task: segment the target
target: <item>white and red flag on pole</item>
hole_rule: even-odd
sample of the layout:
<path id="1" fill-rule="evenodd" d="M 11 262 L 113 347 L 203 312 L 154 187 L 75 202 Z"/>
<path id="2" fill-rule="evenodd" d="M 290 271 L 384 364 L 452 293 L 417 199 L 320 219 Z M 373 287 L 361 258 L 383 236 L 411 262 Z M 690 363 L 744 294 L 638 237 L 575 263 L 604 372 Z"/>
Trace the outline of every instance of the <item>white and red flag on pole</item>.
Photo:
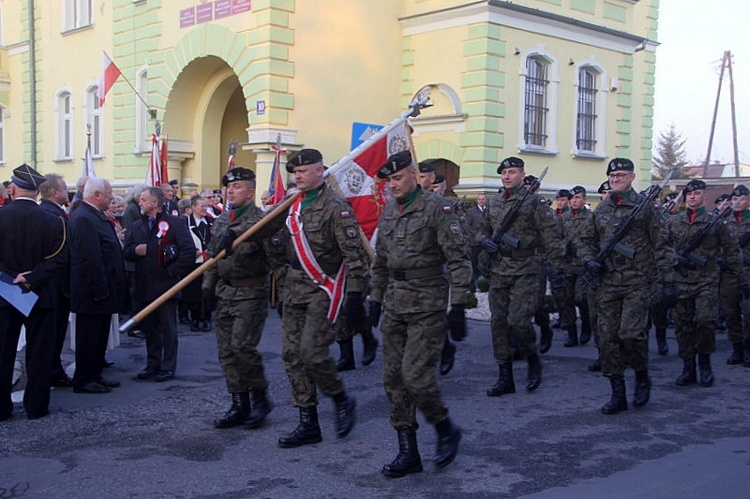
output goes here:
<path id="1" fill-rule="evenodd" d="M 162 161 L 162 157 L 159 145 L 160 145 L 160 140 L 155 132 L 152 136 L 152 145 L 148 173 L 147 172 L 146 184 L 150 186 L 161 186 L 165 181 L 162 177 L 163 171 L 161 163 Z"/>
<path id="2" fill-rule="evenodd" d="M 281 160 L 281 155 L 287 152 L 282 146 L 281 143 L 280 135 L 278 135 L 276 144 L 271 146 L 271 150 L 275 152 L 274 160 L 271 175 L 269 189 L 270 196 L 266 204 L 269 205 L 273 205 L 278 204 L 282 200 L 286 193 L 285 189 L 284 176 L 282 172 Z"/>
<path id="3" fill-rule="evenodd" d="M 160 150 L 159 150 L 161 174 L 160 176 L 162 185 L 169 182 L 168 167 L 168 139 L 166 135 L 159 137 L 160 146 Z"/>
<path id="4" fill-rule="evenodd" d="M 228 170 L 235 168 L 236 164 L 235 160 L 235 156 L 238 144 L 237 140 L 231 140 L 228 151 Z"/>
<path id="5" fill-rule="evenodd" d="M 88 176 L 90 179 L 97 176 L 94 168 L 93 159 L 91 148 L 91 134 L 90 130 L 87 134 L 87 145 L 84 158 L 83 167 L 83 176 Z"/>
<path id="6" fill-rule="evenodd" d="M 377 171 L 387 160 L 390 155 L 403 150 L 412 150 L 410 128 L 405 118 L 401 123 L 394 127 L 384 136 L 373 143 L 351 161 L 334 170 L 333 176 L 343 194 L 350 202 L 355 212 L 358 221 L 368 240 L 372 240 L 382 208 L 390 201 L 390 193 L 386 189 L 386 183 L 377 178 Z"/>
<path id="7" fill-rule="evenodd" d="M 106 94 L 111 88 L 122 73 L 112 60 L 109 57 L 105 52 L 103 52 L 102 63 L 102 67 L 99 86 L 97 90 L 97 96 L 99 100 L 99 106 L 101 107 L 104 103 Z"/>

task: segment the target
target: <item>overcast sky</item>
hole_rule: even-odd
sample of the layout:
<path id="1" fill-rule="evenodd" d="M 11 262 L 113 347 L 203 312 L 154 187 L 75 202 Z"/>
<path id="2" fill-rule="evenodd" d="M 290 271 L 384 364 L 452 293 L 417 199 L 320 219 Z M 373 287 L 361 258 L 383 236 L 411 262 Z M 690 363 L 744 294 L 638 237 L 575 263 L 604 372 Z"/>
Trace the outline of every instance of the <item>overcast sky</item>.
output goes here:
<path id="1" fill-rule="evenodd" d="M 657 50 L 654 140 L 673 123 L 677 131 L 686 139 L 687 159 L 691 162 L 702 162 L 706 155 L 719 80 L 720 61 L 725 50 L 732 51 L 734 64 L 733 69 L 739 157 L 740 163 L 750 164 L 750 0 L 660 0 L 658 38 L 660 45 Z M 734 162 L 728 74 L 726 70 L 722 88 L 711 159 L 730 163 Z"/>

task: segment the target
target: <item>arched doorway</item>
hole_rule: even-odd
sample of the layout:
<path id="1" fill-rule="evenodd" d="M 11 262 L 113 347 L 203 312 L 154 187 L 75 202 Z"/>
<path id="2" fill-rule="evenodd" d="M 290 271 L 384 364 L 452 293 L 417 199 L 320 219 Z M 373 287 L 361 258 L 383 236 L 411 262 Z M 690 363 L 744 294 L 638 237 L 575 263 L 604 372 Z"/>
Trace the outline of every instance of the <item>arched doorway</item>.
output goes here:
<path id="1" fill-rule="evenodd" d="M 194 59 L 184 67 L 177 77 L 168 97 L 164 118 L 164 132 L 169 140 L 169 160 L 172 171 L 177 164 L 183 186 L 190 188 L 216 188 L 220 186 L 221 178 L 228 168 L 227 156 L 230 140 L 237 140 L 240 144 L 246 140 L 248 127 L 247 110 L 241 85 L 237 76 L 225 61 L 214 55 Z M 256 158 L 252 151 L 238 147 L 235 156 L 235 163 L 240 166 L 254 165 Z"/>

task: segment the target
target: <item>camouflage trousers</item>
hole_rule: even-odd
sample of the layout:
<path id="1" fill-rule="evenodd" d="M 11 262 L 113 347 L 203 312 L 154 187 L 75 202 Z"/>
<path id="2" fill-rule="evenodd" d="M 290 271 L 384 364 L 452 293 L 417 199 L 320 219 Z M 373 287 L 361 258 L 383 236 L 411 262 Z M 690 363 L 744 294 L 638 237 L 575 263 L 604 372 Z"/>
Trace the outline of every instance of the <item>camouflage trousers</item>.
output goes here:
<path id="1" fill-rule="evenodd" d="M 744 341 L 750 341 L 750 299 L 743 299 L 737 279 L 733 279 L 723 276 L 722 277 L 719 296 L 721 313 L 726 319 L 728 334 L 728 338 L 731 343 L 740 343 Z"/>
<path id="2" fill-rule="evenodd" d="M 576 325 L 577 317 L 576 306 L 580 309 L 586 307 L 586 311 L 582 310 L 581 315 L 582 321 L 586 319 L 588 314 L 589 324 L 596 337 L 596 324 L 595 326 L 596 314 L 594 310 L 592 318 L 592 307 L 589 306 L 592 301 L 589 297 L 593 292 L 585 282 L 582 275 L 571 273 L 566 273 L 566 285 L 564 299 L 560 309 L 561 327 L 564 329 Z"/>
<path id="3" fill-rule="evenodd" d="M 695 358 L 696 354 L 711 354 L 716 350 L 715 332 L 717 321 L 719 295 L 717 282 L 704 282 L 686 284 L 678 283 L 679 298 L 675 310 L 675 333 L 678 346 L 678 355 L 683 359 L 689 360 Z"/>
<path id="4" fill-rule="evenodd" d="M 329 347 L 333 342 L 336 334 L 335 327 L 328 322 L 327 315 L 330 300 L 326 297 L 307 304 L 285 304 L 283 309 L 282 330 L 282 361 L 291 386 L 292 402 L 295 407 L 307 408 L 318 405 L 317 388 L 328 397 L 336 395 L 344 391 L 344 386 L 337 372 L 336 364 L 330 354 Z"/>
<path id="5" fill-rule="evenodd" d="M 257 349 L 263 330 L 267 314 L 267 299 L 231 300 L 218 299 L 216 323 L 216 331 L 218 358 L 226 379 L 227 388 L 230 393 L 241 393 L 256 389 L 265 389 L 268 385 L 265 375 L 261 356 Z"/>
<path id="6" fill-rule="evenodd" d="M 651 296 L 651 287 L 646 282 L 639 285 L 619 286 L 600 286 L 597 291 L 597 320 L 600 354 L 603 375 L 610 378 L 623 376 L 627 363 L 636 371 L 648 370 L 648 338 L 646 330 Z"/>
<path id="7" fill-rule="evenodd" d="M 447 416 L 447 409 L 442 401 L 437 381 L 437 367 L 445 338 L 446 322 L 446 314 L 442 311 L 434 312 L 393 315 L 386 311 L 381 328 L 383 344 L 383 384 L 389 402 L 391 426 L 396 430 L 417 429 L 416 408 L 420 409 L 428 423 L 434 425 L 444 420 Z"/>
<path id="8" fill-rule="evenodd" d="M 491 316 L 491 325 L 494 360 L 500 365 L 511 361 L 513 345 L 517 346 L 520 356 L 528 357 L 536 352 L 536 339 L 531 320 L 538 304 L 537 296 L 539 281 L 536 273 L 514 276 L 492 274 L 489 293 L 489 301 Z"/>

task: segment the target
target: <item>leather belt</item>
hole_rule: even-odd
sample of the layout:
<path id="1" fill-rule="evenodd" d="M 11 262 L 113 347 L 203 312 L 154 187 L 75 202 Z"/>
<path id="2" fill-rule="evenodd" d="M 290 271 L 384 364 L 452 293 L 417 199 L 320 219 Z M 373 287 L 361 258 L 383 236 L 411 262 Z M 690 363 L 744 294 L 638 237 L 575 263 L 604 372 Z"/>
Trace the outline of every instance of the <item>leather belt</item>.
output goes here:
<path id="1" fill-rule="evenodd" d="M 395 269 L 389 270 L 389 277 L 397 281 L 402 281 L 436 276 L 445 274 L 445 269 L 443 265 L 437 265 L 433 266 L 414 269 L 407 269 L 399 270 Z"/>
<path id="2" fill-rule="evenodd" d="M 242 279 L 232 279 L 224 281 L 230 286 L 233 287 L 246 287 L 259 285 L 264 284 L 266 280 L 266 276 L 261 276 L 257 277 L 250 277 Z"/>

